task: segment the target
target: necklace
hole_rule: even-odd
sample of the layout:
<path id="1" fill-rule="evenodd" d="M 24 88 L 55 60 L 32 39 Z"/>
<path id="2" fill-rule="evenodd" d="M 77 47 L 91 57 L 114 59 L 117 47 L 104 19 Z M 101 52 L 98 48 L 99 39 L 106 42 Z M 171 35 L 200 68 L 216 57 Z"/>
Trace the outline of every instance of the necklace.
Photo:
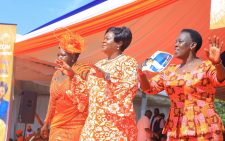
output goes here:
<path id="1" fill-rule="evenodd" d="M 198 65 L 197 61 L 198 63 L 200 59 L 198 58 L 196 58 L 191 61 L 185 64 L 180 64 L 178 68 L 177 69 L 177 73 L 186 72 L 191 72 L 195 70 L 198 66 Z"/>
<path id="2" fill-rule="evenodd" d="M 112 59 L 105 59 L 104 63 L 102 63 L 102 67 L 104 65 L 106 65 L 119 59 L 123 56 L 125 55 L 123 54 L 121 54 Z"/>
<path id="3" fill-rule="evenodd" d="M 194 66 L 192 65 L 196 63 L 197 60 L 198 62 L 199 58 L 194 58 L 194 59 L 190 61 L 185 63 L 186 64 L 180 64 L 180 67 L 178 68 L 181 68 L 185 66 L 186 67 Z"/>
<path id="4" fill-rule="evenodd" d="M 119 58 L 125 54 L 121 54 L 117 56 L 116 57 L 111 59 L 107 59 L 107 61 L 111 62 L 118 59 Z"/>

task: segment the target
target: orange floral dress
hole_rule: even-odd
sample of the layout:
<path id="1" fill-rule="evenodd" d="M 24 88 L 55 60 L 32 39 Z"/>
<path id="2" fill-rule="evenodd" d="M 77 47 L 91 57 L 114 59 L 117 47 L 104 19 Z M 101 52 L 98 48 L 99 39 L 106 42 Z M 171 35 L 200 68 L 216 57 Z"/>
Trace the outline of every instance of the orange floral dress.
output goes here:
<path id="1" fill-rule="evenodd" d="M 137 141 L 136 115 L 134 111 L 132 101 L 137 92 L 137 64 L 136 60 L 123 54 L 111 60 L 104 59 L 95 64 L 105 72 L 110 73 L 110 80 L 106 80 L 103 78 L 96 77 L 95 74 L 96 73 L 95 69 L 91 69 L 89 74 L 87 83 L 89 88 L 89 105 L 88 116 L 86 120 L 85 124 L 80 137 L 80 141 Z"/>
<path id="2" fill-rule="evenodd" d="M 53 76 L 50 88 L 50 98 L 49 103 L 48 110 L 45 121 L 46 123 L 50 124 L 50 132 L 49 141 L 79 141 L 79 137 L 87 116 L 87 108 L 88 102 L 86 90 L 86 85 L 82 78 L 84 78 L 84 73 L 79 70 L 79 69 L 84 66 L 80 65 L 76 65 L 72 67 L 76 74 L 77 73 L 82 77 L 75 77 L 71 81 L 68 76 L 64 75 L 63 75 L 61 71 L 56 71 L 54 75 Z M 83 107 L 84 110 L 79 109 L 79 107 Z"/>
<path id="3" fill-rule="evenodd" d="M 223 137 L 222 133 L 223 129 L 223 125 L 221 120 L 215 110 L 214 105 L 215 91 L 216 93 L 215 87 L 225 85 L 225 81 L 221 83 L 217 81 L 215 68 L 210 61 L 203 61 L 203 63 L 197 67 L 197 71 L 187 72 L 183 72 L 182 74 L 178 74 L 175 72 L 179 65 L 172 65 L 170 66 L 160 74 L 156 76 L 149 80 L 151 88 L 145 93 L 155 94 L 163 90 L 165 90 L 170 98 L 171 102 L 171 105 L 168 119 L 163 131 L 163 133 L 168 135 L 168 140 L 175 140 L 206 141 L 212 140 L 213 141 L 223 141 Z"/>

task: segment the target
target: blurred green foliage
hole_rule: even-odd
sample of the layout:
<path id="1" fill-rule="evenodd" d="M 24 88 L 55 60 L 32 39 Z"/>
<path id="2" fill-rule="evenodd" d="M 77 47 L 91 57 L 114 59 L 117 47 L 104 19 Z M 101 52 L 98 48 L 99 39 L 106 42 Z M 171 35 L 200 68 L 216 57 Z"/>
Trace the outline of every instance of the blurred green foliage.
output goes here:
<path id="1" fill-rule="evenodd" d="M 216 111 L 217 111 L 220 116 L 222 120 L 224 125 L 225 125 L 225 101 L 217 99 L 215 99 L 214 103 Z"/>

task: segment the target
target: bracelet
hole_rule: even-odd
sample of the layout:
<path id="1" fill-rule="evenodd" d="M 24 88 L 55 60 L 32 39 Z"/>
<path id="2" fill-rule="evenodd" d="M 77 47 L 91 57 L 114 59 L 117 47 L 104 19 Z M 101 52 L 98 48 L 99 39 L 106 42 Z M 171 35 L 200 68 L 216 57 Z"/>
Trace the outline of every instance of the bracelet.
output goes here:
<path id="1" fill-rule="evenodd" d="M 216 66 L 215 67 L 222 64 L 222 60 L 220 60 L 220 62 L 212 65 Z"/>

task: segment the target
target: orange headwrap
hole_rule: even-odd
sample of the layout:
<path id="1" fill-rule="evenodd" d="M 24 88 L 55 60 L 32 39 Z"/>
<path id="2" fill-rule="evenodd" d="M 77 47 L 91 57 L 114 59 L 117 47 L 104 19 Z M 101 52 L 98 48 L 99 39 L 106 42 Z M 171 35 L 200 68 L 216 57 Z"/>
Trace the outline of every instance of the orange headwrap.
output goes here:
<path id="1" fill-rule="evenodd" d="M 68 29 L 64 28 L 58 28 L 60 29 L 56 29 L 54 33 L 56 37 L 59 41 L 59 46 L 64 50 L 69 53 L 81 53 L 84 49 L 84 38 L 79 35 L 75 33 L 74 33 Z M 58 32 L 58 30 L 64 30 L 62 31 L 56 34 L 56 32 Z"/>

